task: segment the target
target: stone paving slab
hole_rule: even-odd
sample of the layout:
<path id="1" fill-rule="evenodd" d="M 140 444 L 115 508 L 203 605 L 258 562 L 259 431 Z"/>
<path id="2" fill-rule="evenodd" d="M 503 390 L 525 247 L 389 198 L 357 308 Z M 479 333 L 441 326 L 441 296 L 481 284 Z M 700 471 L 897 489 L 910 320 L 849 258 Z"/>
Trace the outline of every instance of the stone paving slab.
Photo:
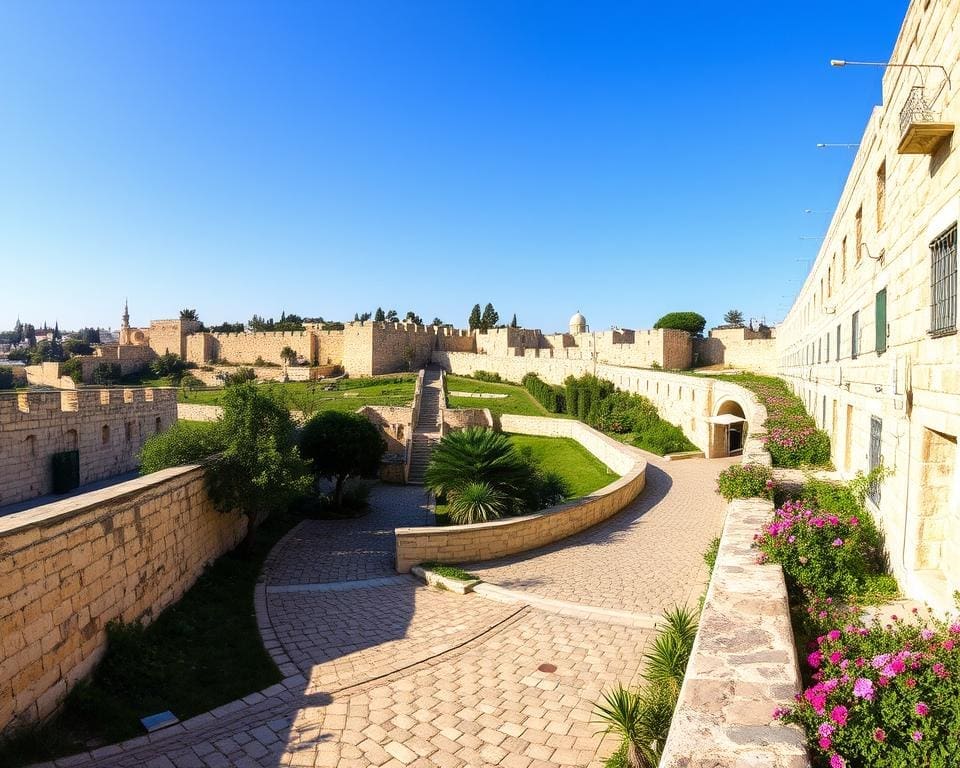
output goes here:
<path id="1" fill-rule="evenodd" d="M 702 558 L 712 539 L 720 533 L 726 503 L 715 492 L 715 478 L 724 467 L 739 462 L 739 458 L 707 460 L 694 459 L 673 463 L 647 453 L 647 486 L 635 502 L 614 517 L 579 534 L 538 550 L 489 562 L 464 564 L 464 568 L 485 582 L 511 590 L 531 593 L 539 597 L 640 614 L 659 614 L 675 605 L 696 604 L 706 585 L 709 573 Z"/>

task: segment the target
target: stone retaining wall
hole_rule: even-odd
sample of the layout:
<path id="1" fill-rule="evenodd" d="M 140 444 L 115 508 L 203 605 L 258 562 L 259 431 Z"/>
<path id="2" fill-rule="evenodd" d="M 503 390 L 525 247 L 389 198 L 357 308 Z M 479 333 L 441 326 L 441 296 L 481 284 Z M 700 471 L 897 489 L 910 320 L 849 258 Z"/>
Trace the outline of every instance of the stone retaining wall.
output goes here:
<path id="1" fill-rule="evenodd" d="M 0 664 L 0 732 L 52 714 L 70 688 L 89 673 L 103 654 L 106 644 L 106 625 L 110 620 L 151 620 L 192 586 L 206 564 L 237 544 L 245 529 L 243 517 L 218 512 L 207 497 L 202 467 L 190 466 L 164 470 L 144 477 L 0 518 L 0 640 L 3 660 Z"/>
<path id="2" fill-rule="evenodd" d="M 646 462 L 639 453 L 577 421 L 543 417 L 503 416 L 503 431 L 525 434 L 570 437 L 576 440 L 613 470 L 624 476 L 586 497 L 533 514 L 486 523 L 458 526 L 403 528 L 396 529 L 396 567 L 398 572 L 408 572 L 412 566 L 427 561 L 451 563 L 484 561 L 529 550 L 552 543 L 590 527 L 612 516 L 634 500 L 645 487 Z"/>

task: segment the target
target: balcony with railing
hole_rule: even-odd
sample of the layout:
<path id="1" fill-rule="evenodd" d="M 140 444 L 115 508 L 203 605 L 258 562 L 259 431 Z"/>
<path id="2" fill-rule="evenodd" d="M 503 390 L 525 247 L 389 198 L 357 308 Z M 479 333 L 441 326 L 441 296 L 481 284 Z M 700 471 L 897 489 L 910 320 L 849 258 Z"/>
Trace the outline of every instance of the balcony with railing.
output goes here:
<path id="1" fill-rule="evenodd" d="M 954 124 L 941 121 L 939 113 L 932 109 L 931 102 L 927 100 L 923 86 L 913 86 L 906 102 L 900 113 L 900 142 L 898 148 L 898 154 L 932 154 L 939 147 L 940 143 L 954 133 Z"/>

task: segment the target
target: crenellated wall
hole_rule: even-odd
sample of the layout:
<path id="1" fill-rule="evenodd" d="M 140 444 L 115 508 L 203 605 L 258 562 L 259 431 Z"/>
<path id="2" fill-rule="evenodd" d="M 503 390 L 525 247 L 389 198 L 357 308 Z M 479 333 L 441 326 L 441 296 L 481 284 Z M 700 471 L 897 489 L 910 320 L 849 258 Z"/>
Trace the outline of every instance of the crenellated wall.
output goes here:
<path id="1" fill-rule="evenodd" d="M 91 671 L 106 649 L 106 625 L 110 620 L 151 620 L 189 588 L 210 561 L 237 544 L 244 531 L 244 517 L 217 512 L 207 496 L 202 468 L 178 467 L 0 518 L 0 639 L 3 661 L 0 665 L 0 733 L 51 714 L 73 685 Z"/>
<path id="2" fill-rule="evenodd" d="M 126 472 L 136 467 L 139 452 L 148 437 L 171 426 L 177 419 L 176 390 L 168 388 L 148 389 L 91 389 L 13 393 L 0 395 L 0 506 L 50 493 L 52 489 L 51 456 L 59 451 L 79 450 L 81 484 Z"/>

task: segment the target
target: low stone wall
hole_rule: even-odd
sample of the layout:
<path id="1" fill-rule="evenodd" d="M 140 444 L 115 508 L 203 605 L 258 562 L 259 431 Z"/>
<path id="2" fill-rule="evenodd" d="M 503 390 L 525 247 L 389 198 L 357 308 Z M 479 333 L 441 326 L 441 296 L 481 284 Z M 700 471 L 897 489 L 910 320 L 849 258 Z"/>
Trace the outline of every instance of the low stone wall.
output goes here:
<path id="1" fill-rule="evenodd" d="M 237 544 L 244 531 L 244 519 L 237 515 L 219 513 L 207 497 L 202 467 L 192 466 L 175 468 L 0 518 L 0 640 L 3 652 L 0 667 L 0 732 L 51 715 L 70 688 L 89 673 L 103 654 L 106 644 L 105 626 L 110 620 L 150 620 L 192 586 L 206 564 Z"/>
<path id="2" fill-rule="evenodd" d="M 757 564 L 757 552 L 752 547 L 754 534 L 772 517 L 773 503 L 762 499 L 737 499 L 729 504 L 716 562 L 699 621 L 699 627 L 659 768 L 737 768 L 748 765 L 762 765 L 769 768 L 809 768 L 802 730 L 773 719 L 774 708 L 792 706 L 801 688 L 785 581 L 779 564 Z M 770 457 L 759 438 L 750 438 L 746 443 L 742 462 L 770 465 Z"/>
<path id="3" fill-rule="evenodd" d="M 503 416 L 503 431 L 525 434 L 570 437 L 575 439 L 613 470 L 624 476 L 586 497 L 533 514 L 486 523 L 457 526 L 406 528 L 396 528 L 396 567 L 398 572 L 408 572 L 412 566 L 427 561 L 450 563 L 482 561 L 525 551 L 552 543 L 590 527 L 614 515 L 635 499 L 645 486 L 646 463 L 639 453 L 577 421 L 543 417 Z"/>
<path id="4" fill-rule="evenodd" d="M 177 403 L 177 414 L 179 420 L 212 422 L 218 420 L 223 412 L 222 406 L 206 404 Z"/>
<path id="5" fill-rule="evenodd" d="M 754 533 L 772 517 L 773 503 L 760 499 L 741 499 L 730 502 L 718 556 L 700 619 L 698 632 L 660 765 L 664 768 L 699 766 L 722 768 L 746 765 L 762 765 L 771 768 L 804 768 L 809 765 L 801 729 L 775 721 L 772 714 L 776 706 L 791 707 L 801 685 L 794 645 L 786 588 L 781 567 L 775 564 L 757 565 L 757 553 L 751 546 Z"/>

